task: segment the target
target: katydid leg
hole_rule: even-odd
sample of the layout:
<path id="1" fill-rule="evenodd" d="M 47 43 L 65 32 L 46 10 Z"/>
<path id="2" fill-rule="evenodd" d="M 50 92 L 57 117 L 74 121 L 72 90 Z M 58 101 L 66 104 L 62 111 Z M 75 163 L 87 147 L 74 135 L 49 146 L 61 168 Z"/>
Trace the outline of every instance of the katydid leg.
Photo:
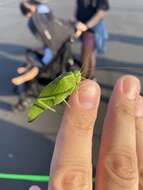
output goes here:
<path id="1" fill-rule="evenodd" d="M 40 97 L 37 101 L 38 104 L 44 108 L 42 109 L 46 109 L 44 110 L 48 109 L 54 112 L 57 111 L 55 109 L 49 106 L 44 102 L 43 102 L 41 98 Z M 47 99 L 45 98 L 43 99 L 48 100 L 48 97 Z M 50 98 L 49 98 L 50 100 L 52 99 Z"/>

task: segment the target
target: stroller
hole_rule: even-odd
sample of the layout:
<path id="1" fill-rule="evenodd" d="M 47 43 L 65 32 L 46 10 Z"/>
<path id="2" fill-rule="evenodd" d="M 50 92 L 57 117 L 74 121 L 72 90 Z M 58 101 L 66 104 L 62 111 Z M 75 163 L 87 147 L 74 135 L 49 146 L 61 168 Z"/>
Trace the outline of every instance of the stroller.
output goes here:
<path id="1" fill-rule="evenodd" d="M 73 34 L 71 34 L 63 43 L 55 55 L 50 64 L 40 67 L 40 72 L 37 77 L 33 80 L 25 83 L 24 84 L 17 87 L 13 90 L 17 93 L 18 97 L 18 101 L 14 107 L 14 110 L 23 111 L 31 104 L 32 104 L 35 99 L 39 94 L 42 88 L 46 85 L 52 81 L 58 76 L 66 72 L 68 72 L 76 69 L 80 69 L 81 65 L 79 61 L 78 60 L 74 58 L 71 47 L 74 42 L 75 44 L 75 39 Z M 36 61 L 32 58 L 36 55 L 39 56 L 39 59 L 42 55 L 42 50 L 39 50 L 27 49 L 25 55 L 27 64 L 31 65 L 31 64 L 35 65 L 39 65 L 40 63 Z"/>

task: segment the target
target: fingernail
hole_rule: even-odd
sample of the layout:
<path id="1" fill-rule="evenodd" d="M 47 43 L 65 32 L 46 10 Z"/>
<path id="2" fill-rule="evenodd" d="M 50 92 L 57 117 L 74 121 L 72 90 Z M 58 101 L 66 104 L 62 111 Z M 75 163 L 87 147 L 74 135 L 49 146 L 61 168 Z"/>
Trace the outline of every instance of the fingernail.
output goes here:
<path id="1" fill-rule="evenodd" d="M 143 97 L 139 96 L 137 99 L 136 104 L 136 117 L 143 117 Z"/>
<path id="2" fill-rule="evenodd" d="M 80 105 L 84 107 L 86 109 L 92 109 L 95 105 L 97 101 L 98 96 L 97 98 L 98 93 L 97 90 L 98 92 L 98 87 L 96 83 L 94 81 L 90 81 L 88 80 L 86 81 L 82 84 L 81 85 L 79 88 L 79 92 L 78 90 L 79 96 L 79 101 Z"/>
<path id="3" fill-rule="evenodd" d="M 139 96 L 140 90 L 140 81 L 135 77 L 131 76 L 127 76 L 123 78 L 122 84 L 123 86 L 122 85 L 123 92 L 126 96 L 128 99 L 133 100 L 135 99 L 138 94 Z"/>

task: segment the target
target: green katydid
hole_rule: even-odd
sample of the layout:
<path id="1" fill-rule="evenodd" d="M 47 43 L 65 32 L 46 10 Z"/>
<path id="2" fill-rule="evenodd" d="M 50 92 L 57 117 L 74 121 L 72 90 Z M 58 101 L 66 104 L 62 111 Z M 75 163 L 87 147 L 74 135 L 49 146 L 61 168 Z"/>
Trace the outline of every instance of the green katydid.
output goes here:
<path id="1" fill-rule="evenodd" d="M 54 107 L 59 104 L 63 102 L 67 103 L 66 102 L 65 99 L 70 95 L 71 95 L 74 90 L 75 90 L 77 86 L 80 82 L 82 78 L 81 74 L 82 73 L 78 70 L 75 71 L 66 73 L 61 75 L 45 87 L 43 89 L 40 94 L 38 98 L 35 102 L 30 109 L 28 113 L 28 121 L 31 122 L 33 121 L 46 110 L 48 109 L 54 111 L 55 111 Z"/>

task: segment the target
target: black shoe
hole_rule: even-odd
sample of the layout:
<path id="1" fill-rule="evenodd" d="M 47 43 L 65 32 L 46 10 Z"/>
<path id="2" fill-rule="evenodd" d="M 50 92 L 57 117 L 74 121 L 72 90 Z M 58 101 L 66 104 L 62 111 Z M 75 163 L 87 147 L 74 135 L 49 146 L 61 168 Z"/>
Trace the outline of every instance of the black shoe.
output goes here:
<path id="1" fill-rule="evenodd" d="M 22 103 L 23 102 L 19 102 L 13 106 L 13 111 L 16 112 L 24 112 L 26 108 Z"/>
<path id="2" fill-rule="evenodd" d="M 26 98 L 26 99 L 18 101 L 18 103 L 14 105 L 13 111 L 14 110 L 15 112 L 19 111 L 17 112 L 22 112 L 26 110 L 31 104 L 32 106 L 33 100 L 32 98 Z"/>

